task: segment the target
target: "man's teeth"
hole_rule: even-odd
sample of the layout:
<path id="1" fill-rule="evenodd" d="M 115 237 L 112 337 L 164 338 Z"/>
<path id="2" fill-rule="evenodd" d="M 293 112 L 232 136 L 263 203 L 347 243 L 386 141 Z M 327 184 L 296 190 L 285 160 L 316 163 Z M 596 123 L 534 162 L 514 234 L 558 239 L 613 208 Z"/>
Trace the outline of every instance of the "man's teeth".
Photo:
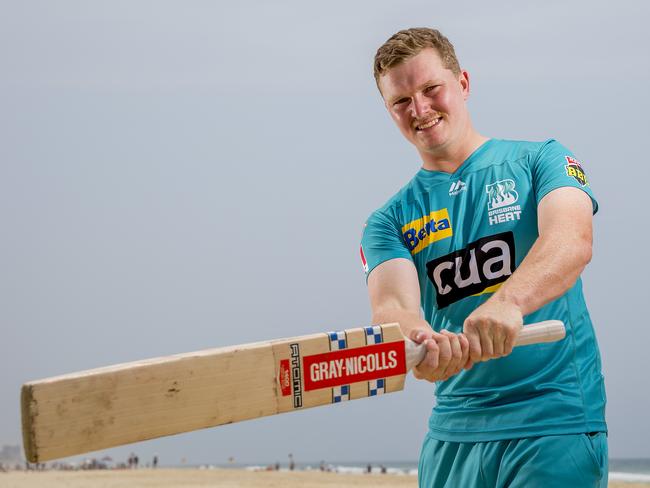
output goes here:
<path id="1" fill-rule="evenodd" d="M 441 118 L 436 118 L 424 124 L 418 125 L 416 129 L 421 130 L 429 128 L 437 124 L 440 119 Z"/>

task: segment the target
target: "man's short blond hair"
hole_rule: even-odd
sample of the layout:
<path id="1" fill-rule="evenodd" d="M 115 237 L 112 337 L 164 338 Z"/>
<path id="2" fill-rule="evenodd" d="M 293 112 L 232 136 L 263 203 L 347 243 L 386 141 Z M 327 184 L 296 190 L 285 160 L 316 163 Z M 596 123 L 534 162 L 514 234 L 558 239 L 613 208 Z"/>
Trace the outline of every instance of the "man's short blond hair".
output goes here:
<path id="1" fill-rule="evenodd" d="M 429 28 L 410 28 L 397 32 L 392 36 L 378 49 L 374 59 L 374 76 L 379 89 L 379 78 L 395 66 L 416 55 L 426 48 L 432 48 L 437 51 L 445 68 L 449 69 L 456 75 L 461 74 L 460 66 L 453 45 L 444 35 L 437 30 Z"/>

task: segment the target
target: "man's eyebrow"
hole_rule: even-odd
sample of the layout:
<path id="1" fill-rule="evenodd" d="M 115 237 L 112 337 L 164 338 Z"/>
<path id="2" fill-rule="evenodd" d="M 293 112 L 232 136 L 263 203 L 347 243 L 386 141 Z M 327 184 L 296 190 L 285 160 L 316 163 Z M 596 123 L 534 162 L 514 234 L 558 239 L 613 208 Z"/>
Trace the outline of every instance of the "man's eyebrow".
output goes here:
<path id="1" fill-rule="evenodd" d="M 406 96 L 401 94 L 399 94 L 390 98 L 389 103 L 392 104 L 401 99 L 406 98 Z"/>

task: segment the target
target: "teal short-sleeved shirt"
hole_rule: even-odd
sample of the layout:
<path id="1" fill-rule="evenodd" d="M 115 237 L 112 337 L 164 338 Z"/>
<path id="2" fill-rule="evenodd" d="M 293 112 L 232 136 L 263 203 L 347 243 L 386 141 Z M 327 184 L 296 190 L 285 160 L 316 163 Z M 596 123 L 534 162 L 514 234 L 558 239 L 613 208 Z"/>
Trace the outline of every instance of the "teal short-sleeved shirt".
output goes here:
<path id="1" fill-rule="evenodd" d="M 421 169 L 411 181 L 367 220 L 361 243 L 362 262 L 368 276 L 377 265 L 390 259 L 403 258 L 413 261 L 418 271 L 424 317 L 436 331 L 446 329 L 459 334 L 467 316 L 490 296 L 519 266 L 538 236 L 537 205 L 548 192 L 561 187 L 579 187 L 591 197 L 595 214 L 598 207 L 581 164 L 570 151 L 554 140 L 542 142 L 511 141 L 492 139 L 484 143 L 452 174 Z M 597 343 L 579 280 L 565 294 L 524 318 L 525 324 L 552 319 L 563 320 L 568 336 L 560 342 L 516 348 L 509 356 L 477 364 L 472 368 L 436 385 L 436 403 L 429 421 L 429 435 L 441 441 L 474 442 L 557 434 L 606 431 L 604 415 L 606 398 Z M 571 253 L 571 249 L 560 249 L 564 253 Z"/>

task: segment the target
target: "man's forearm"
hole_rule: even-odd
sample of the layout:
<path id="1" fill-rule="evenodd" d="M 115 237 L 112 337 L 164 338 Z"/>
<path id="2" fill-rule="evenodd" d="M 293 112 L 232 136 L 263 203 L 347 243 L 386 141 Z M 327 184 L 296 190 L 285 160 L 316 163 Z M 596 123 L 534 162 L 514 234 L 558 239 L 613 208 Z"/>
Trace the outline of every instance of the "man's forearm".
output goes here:
<path id="1" fill-rule="evenodd" d="M 405 336 L 409 337 L 413 329 L 421 329 L 426 330 L 431 328 L 426 321 L 421 317 L 419 311 L 418 313 L 404 309 L 398 308 L 384 308 L 372 311 L 372 323 L 375 324 L 398 322 L 402 331 Z"/>
<path id="2" fill-rule="evenodd" d="M 538 238 L 518 268 L 508 280 L 495 293 L 490 300 L 507 302 L 516 305 L 521 311 L 522 315 L 527 315 L 537 310 L 547 303 L 557 298 L 571 288 L 591 258 L 591 249 L 592 245 L 590 237 L 582 236 L 554 234 L 550 236 Z"/>

